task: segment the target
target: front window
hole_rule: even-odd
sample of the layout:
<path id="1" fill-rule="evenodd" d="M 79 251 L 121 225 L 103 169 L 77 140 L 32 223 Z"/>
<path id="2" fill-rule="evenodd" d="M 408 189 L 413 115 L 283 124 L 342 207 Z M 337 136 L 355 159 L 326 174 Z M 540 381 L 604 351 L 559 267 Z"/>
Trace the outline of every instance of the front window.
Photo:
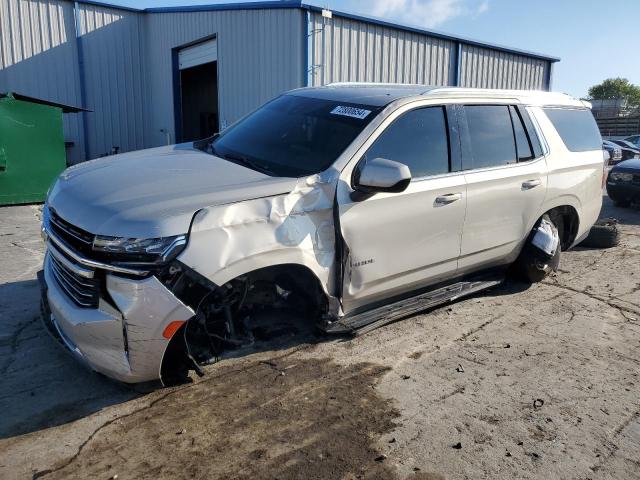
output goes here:
<path id="1" fill-rule="evenodd" d="M 388 159 L 403 163 L 409 167 L 412 177 L 416 178 L 447 173 L 450 171 L 448 135 L 444 107 L 427 107 L 409 111 L 398 118 L 379 136 L 367 152 L 365 156 L 368 161 L 377 158 Z"/>
<path id="2" fill-rule="evenodd" d="M 381 108 L 337 101 L 325 100 L 293 95 L 283 95 L 266 104 L 218 137 L 200 147 L 213 154 L 272 176 L 299 177 L 315 174 L 327 169 L 340 155 L 373 118 L 379 113 Z"/>

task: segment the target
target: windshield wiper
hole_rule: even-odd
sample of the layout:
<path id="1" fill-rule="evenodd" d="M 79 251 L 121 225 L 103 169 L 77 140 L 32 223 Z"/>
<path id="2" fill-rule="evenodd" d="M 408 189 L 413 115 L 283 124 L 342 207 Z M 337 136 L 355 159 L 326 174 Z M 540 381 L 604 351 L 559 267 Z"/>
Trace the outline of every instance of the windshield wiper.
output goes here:
<path id="1" fill-rule="evenodd" d="M 230 153 L 224 154 L 216 154 L 227 160 L 234 162 L 239 163 L 250 168 L 260 171 L 264 173 L 274 173 L 269 168 L 246 157 L 238 154 Z"/>

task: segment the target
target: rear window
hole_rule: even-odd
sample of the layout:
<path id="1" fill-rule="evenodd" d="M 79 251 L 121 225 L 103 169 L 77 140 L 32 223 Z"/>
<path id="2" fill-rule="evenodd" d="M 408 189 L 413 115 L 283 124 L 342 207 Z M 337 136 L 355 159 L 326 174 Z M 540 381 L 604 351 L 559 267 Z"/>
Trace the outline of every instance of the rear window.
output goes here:
<path id="1" fill-rule="evenodd" d="M 602 141 L 600 133 L 596 123 L 590 110 L 586 109 L 544 108 L 544 111 L 558 132 L 568 150 L 575 152 L 598 150 L 602 149 Z"/>

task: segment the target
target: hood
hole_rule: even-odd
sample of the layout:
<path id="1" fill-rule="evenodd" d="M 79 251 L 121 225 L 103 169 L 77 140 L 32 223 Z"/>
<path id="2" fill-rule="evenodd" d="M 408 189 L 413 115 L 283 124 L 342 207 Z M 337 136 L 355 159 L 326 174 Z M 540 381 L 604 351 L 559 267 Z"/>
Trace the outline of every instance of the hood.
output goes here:
<path id="1" fill-rule="evenodd" d="M 612 171 L 627 171 L 636 173 L 640 173 L 640 159 L 630 159 L 618 163 L 613 167 Z"/>
<path id="2" fill-rule="evenodd" d="M 193 148 L 193 143 L 137 151 L 90 161 L 69 168 L 62 173 L 50 191 L 47 202 L 63 219 L 93 234 L 133 237 L 161 237 L 187 233 L 194 213 L 201 208 L 287 193 L 295 188 L 298 179 L 272 177 Z"/>

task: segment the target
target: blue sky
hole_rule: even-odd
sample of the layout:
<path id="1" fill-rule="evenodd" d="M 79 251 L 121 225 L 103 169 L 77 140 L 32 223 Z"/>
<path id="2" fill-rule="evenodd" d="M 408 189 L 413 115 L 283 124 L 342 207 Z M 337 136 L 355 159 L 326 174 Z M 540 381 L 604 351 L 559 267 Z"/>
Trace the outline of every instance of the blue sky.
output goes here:
<path id="1" fill-rule="evenodd" d="M 378 17 L 493 43 L 547 54 L 562 58 L 554 67 L 553 90 L 565 92 L 578 97 L 586 96 L 588 87 L 610 77 L 626 77 L 633 83 L 640 85 L 640 0 L 609 0 L 605 2 L 596 0 L 309 0 L 308 3 Z M 110 3 L 139 7 L 166 6 L 239 2 L 243 0 L 110 0 Z"/>

